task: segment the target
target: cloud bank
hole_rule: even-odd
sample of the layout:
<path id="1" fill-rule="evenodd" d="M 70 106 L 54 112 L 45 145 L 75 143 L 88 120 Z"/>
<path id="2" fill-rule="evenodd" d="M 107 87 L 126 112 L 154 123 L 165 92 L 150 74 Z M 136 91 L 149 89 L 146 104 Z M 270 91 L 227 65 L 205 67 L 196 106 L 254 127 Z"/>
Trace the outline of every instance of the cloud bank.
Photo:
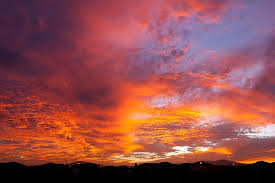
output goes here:
<path id="1" fill-rule="evenodd" d="M 12 0 L 0 3 L 0 149 L 0 162 L 17 161 L 28 164 L 36 164 L 44 162 L 69 162 L 80 160 L 109 164 L 113 162 L 119 164 L 150 161 L 188 162 L 202 160 L 229 159 L 242 162 L 252 162 L 258 160 L 274 161 L 275 87 L 274 73 L 275 44 L 273 2 L 247 1 L 236 2 L 228 0 L 193 0 L 189 1 L 177 0 L 119 0 L 49 1 L 41 1 L 29 0 L 20 2 Z M 259 12 L 259 16 L 254 13 Z"/>

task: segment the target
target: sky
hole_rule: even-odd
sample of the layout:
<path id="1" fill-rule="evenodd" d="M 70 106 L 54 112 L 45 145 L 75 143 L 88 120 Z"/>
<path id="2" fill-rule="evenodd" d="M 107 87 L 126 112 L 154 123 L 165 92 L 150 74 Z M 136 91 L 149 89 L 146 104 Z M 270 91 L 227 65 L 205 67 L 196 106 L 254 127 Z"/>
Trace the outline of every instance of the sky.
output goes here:
<path id="1" fill-rule="evenodd" d="M 115 165 L 166 161 L 177 163 L 224 159 L 247 163 L 259 161 L 275 162 L 275 25 L 274 0 L 115 0 L 49 0 L 45 1 L 31 0 L 10 0 L 0 2 L 0 162 L 16 161 L 28 165 L 33 165 L 51 162 L 60 163 L 68 163 L 80 161 Z"/>

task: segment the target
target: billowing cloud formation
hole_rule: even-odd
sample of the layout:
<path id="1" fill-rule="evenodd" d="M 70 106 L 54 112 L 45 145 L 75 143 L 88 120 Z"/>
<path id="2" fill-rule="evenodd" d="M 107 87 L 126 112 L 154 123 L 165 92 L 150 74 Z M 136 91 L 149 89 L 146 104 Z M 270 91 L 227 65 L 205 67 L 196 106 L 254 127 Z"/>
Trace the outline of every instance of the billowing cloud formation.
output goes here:
<path id="1" fill-rule="evenodd" d="M 275 97 L 274 63 L 275 55 L 275 36 L 273 20 L 274 16 L 273 9 L 275 5 L 273 1 L 248 1 L 236 2 L 228 0 L 151 0 L 118 0 L 50 1 L 39 1 L 31 0 L 19 2 L 14 0 L 0 3 L 0 154 L 0 162 L 17 161 L 28 164 L 35 164 L 45 162 L 69 162 L 80 160 L 106 163 L 126 163 L 152 161 L 188 162 L 199 160 L 212 160 L 224 158 L 244 162 L 251 162 L 259 160 L 274 161 L 275 151 L 274 137 Z"/>

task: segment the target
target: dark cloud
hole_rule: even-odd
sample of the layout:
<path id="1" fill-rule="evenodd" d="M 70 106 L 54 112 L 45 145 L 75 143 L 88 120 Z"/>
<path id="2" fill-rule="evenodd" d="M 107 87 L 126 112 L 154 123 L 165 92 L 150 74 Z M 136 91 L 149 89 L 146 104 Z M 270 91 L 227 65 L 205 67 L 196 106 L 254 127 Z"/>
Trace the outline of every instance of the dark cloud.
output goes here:
<path id="1" fill-rule="evenodd" d="M 219 123 L 215 126 L 210 129 L 209 132 L 213 133 L 215 135 L 214 138 L 214 139 L 218 141 L 224 139 L 228 138 L 231 139 L 238 137 L 236 130 L 240 128 L 240 126 L 236 124 L 232 123 L 221 122 L 219 125 Z"/>
<path id="2" fill-rule="evenodd" d="M 251 139 L 246 141 L 246 143 L 245 143 L 235 151 L 232 158 L 236 159 L 237 160 L 244 160 L 245 158 L 248 159 L 259 157 L 264 157 L 264 156 L 269 154 L 270 155 L 267 151 L 275 148 L 275 143 L 274 138 L 261 138 L 259 139 Z M 265 152 L 267 153 L 264 153 Z"/>
<path id="3" fill-rule="evenodd" d="M 75 94 L 77 101 L 78 101 L 83 104 L 92 105 L 94 105 L 100 108 L 106 108 L 106 109 L 115 107 L 115 104 L 113 100 L 111 99 L 108 100 L 109 97 L 113 95 L 113 90 L 108 88 L 104 88 L 102 89 L 98 88 L 94 89 L 90 88 L 92 89 L 82 89 L 84 90 L 78 89 L 76 92 L 76 96 Z"/>
<path id="4" fill-rule="evenodd" d="M 9 117 L 8 113 L 0 112 L 0 120 L 3 120 L 9 118 Z"/>
<path id="5" fill-rule="evenodd" d="M 0 140 L 0 144 L 3 145 L 7 145 L 18 144 L 22 143 L 20 141 L 6 140 Z"/>
<path id="6" fill-rule="evenodd" d="M 7 71 L 25 76 L 34 76 L 39 77 L 39 76 L 44 74 L 47 73 L 47 67 L 41 65 L 37 65 L 34 61 L 26 58 L 20 54 L 20 52 L 10 50 L 6 47 L 2 46 L 0 46 L 0 64 L 2 72 L 7 72 Z"/>

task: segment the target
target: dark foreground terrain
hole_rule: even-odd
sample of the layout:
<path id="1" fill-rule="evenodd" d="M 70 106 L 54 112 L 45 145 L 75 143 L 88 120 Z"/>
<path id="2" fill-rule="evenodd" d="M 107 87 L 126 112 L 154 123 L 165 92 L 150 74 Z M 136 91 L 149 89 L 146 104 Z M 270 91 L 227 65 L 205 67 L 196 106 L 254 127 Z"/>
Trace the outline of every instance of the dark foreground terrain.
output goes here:
<path id="1" fill-rule="evenodd" d="M 10 182 L 14 181 L 21 182 L 104 182 L 141 182 L 139 183 L 148 182 L 152 183 L 155 182 L 168 182 L 172 183 L 177 182 L 222 182 L 244 182 L 242 183 L 257 182 L 261 183 L 268 182 L 275 182 L 275 163 L 258 162 L 253 164 L 246 165 L 224 160 L 209 162 L 202 162 L 178 164 L 173 164 L 165 162 L 161 163 L 147 163 L 138 165 L 134 167 L 124 167 L 126 166 L 118 167 L 110 166 L 100 167 L 95 164 L 82 162 L 70 164 L 71 165 L 55 164 L 51 163 L 37 166 L 26 166 L 15 162 L 7 163 L 0 163 L 0 182 Z"/>

